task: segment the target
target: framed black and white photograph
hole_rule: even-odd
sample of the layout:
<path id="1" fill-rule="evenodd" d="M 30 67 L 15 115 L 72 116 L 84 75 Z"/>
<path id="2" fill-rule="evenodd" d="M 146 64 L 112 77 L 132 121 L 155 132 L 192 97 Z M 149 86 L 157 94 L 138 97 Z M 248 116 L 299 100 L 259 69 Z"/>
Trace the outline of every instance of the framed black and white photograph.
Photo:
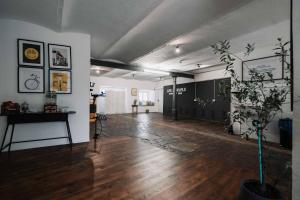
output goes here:
<path id="1" fill-rule="evenodd" d="M 48 44 L 48 52 L 49 64 L 49 68 L 56 69 L 71 70 L 72 65 L 71 56 L 71 46 L 52 44 Z"/>
<path id="2" fill-rule="evenodd" d="M 41 68 L 44 67 L 44 42 L 29 40 L 23 39 L 19 39 L 17 40 L 18 52 L 18 65 L 26 67 L 26 66 L 31 67 L 37 67 Z"/>
<path id="3" fill-rule="evenodd" d="M 49 70 L 49 91 L 53 91 L 57 93 L 58 94 L 71 94 L 72 92 L 72 75 L 71 71 L 55 70 Z"/>
<path id="4" fill-rule="evenodd" d="M 275 80 L 279 80 L 283 79 L 284 73 L 283 64 L 279 56 L 268 56 L 270 57 L 266 57 L 255 59 L 244 61 L 242 63 L 242 81 L 250 81 L 251 78 L 250 71 L 251 70 L 255 69 L 254 70 L 259 73 L 264 73 L 268 72 L 272 73 L 274 81 Z M 271 79 L 266 77 L 266 81 L 270 80 Z"/>
<path id="5" fill-rule="evenodd" d="M 44 69 L 38 68 L 19 67 L 18 70 L 18 92 L 21 93 L 44 93 L 45 87 L 45 80 Z"/>

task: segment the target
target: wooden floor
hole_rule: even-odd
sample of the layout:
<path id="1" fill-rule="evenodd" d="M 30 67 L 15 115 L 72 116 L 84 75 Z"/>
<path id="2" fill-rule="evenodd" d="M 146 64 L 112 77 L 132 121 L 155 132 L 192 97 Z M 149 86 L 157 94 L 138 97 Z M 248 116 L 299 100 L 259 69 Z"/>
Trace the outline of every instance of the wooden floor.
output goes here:
<path id="1" fill-rule="evenodd" d="M 93 141 L 88 144 L 76 144 L 72 151 L 66 146 L 51 147 L 13 152 L 9 158 L 5 153 L 0 156 L 0 199 L 87 199 L 150 199 L 157 200 L 161 199 L 172 200 L 178 199 L 217 200 L 236 199 L 242 179 L 256 178 L 257 159 L 255 146 L 228 139 L 220 125 L 203 122 L 195 123 L 191 121 L 175 123 L 167 120 L 157 114 L 132 116 L 128 115 L 109 116 L 108 121 L 104 125 L 104 135 L 98 142 L 95 150 Z M 275 151 L 271 149 L 267 153 L 271 155 L 267 161 L 269 165 L 268 176 L 268 182 L 282 174 L 278 187 L 284 195 L 286 200 L 290 198 L 291 173 L 283 174 L 286 162 L 291 160 L 290 153 L 283 151 Z"/>

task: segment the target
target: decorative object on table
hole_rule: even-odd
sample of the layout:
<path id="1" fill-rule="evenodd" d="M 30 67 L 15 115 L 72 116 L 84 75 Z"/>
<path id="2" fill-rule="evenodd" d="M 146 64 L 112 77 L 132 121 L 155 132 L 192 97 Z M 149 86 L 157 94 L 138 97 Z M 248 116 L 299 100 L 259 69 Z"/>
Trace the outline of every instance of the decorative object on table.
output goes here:
<path id="1" fill-rule="evenodd" d="M 18 103 L 10 101 L 6 101 L 8 102 L 3 102 L 1 106 L 1 114 L 4 115 L 12 114 L 16 114 L 20 112 L 20 105 Z"/>
<path id="2" fill-rule="evenodd" d="M 21 105 L 21 112 L 25 113 L 29 111 L 29 105 L 25 100 Z"/>
<path id="3" fill-rule="evenodd" d="M 49 90 L 52 91 L 56 92 L 58 94 L 71 94 L 72 92 L 72 82 L 71 71 L 52 70 L 49 70 Z"/>
<path id="4" fill-rule="evenodd" d="M 272 56 L 254 59 L 243 61 L 242 62 L 242 81 L 251 81 L 251 75 L 250 71 L 254 71 L 261 74 L 269 73 L 272 74 L 272 81 L 273 80 L 280 80 L 284 78 L 283 66 L 283 62 L 281 62 L 281 57 L 277 55 L 273 56 Z M 269 76 L 265 76 L 264 79 L 266 81 L 270 81 L 271 79 Z"/>
<path id="5" fill-rule="evenodd" d="M 45 104 L 48 105 L 57 105 L 57 95 L 55 91 L 48 91 L 45 96 L 46 97 Z"/>
<path id="6" fill-rule="evenodd" d="M 44 112 L 47 113 L 53 113 L 57 112 L 57 105 L 44 105 Z"/>
<path id="7" fill-rule="evenodd" d="M 60 112 L 68 112 L 69 108 L 68 106 L 64 106 L 60 107 Z"/>
<path id="8" fill-rule="evenodd" d="M 62 45 L 54 44 L 48 44 L 48 54 L 49 64 L 49 68 L 62 69 L 67 70 L 71 70 L 72 65 L 71 56 L 71 46 Z"/>
<path id="9" fill-rule="evenodd" d="M 46 98 L 44 106 L 44 112 L 49 113 L 57 112 L 57 96 L 55 91 L 48 91 L 46 94 Z"/>
<path id="10" fill-rule="evenodd" d="M 44 42 L 29 40 L 22 39 L 18 39 L 17 41 L 18 49 L 18 65 L 21 66 L 37 67 L 42 68 L 44 67 Z"/>
<path id="11" fill-rule="evenodd" d="M 275 46 L 274 53 L 279 60 L 282 64 L 285 76 L 279 86 L 275 81 L 278 77 L 271 70 L 258 70 L 251 65 L 248 69 L 249 76 L 247 81 L 242 81 L 236 71 L 235 66 L 235 60 L 243 61 L 242 59 L 231 52 L 230 42 L 225 40 L 218 43 L 212 46 L 214 53 L 220 56 L 220 62 L 226 65 L 226 72 L 231 76 L 231 88 L 232 100 L 240 107 L 232 113 L 233 123 L 238 123 L 241 125 L 247 126 L 247 130 L 241 135 L 247 135 L 254 134 L 257 136 L 258 148 L 258 167 L 259 180 L 245 180 L 241 185 L 239 199 L 243 200 L 252 199 L 250 200 L 271 199 L 283 199 L 280 193 L 276 188 L 276 185 L 279 181 L 279 176 L 275 179 L 274 183 L 270 184 L 265 181 L 266 164 L 264 157 L 264 143 L 266 139 L 266 135 L 267 127 L 277 114 L 282 111 L 282 107 L 285 102 L 290 90 L 290 85 L 291 83 L 287 75 L 290 74 L 290 64 L 287 59 L 289 52 L 289 42 L 283 42 L 281 38 L 278 38 L 278 42 Z M 254 44 L 247 44 L 246 48 L 245 56 L 250 55 L 254 50 Z M 244 67 L 248 66 L 246 62 L 244 62 Z M 267 87 L 265 80 L 269 80 Z M 277 172 L 279 174 L 285 172 Z M 246 122 L 253 122 L 250 124 Z"/>
<path id="12" fill-rule="evenodd" d="M 18 70 L 18 93 L 44 93 L 45 84 L 44 83 L 44 69 L 39 68 L 19 67 Z"/>
<path id="13" fill-rule="evenodd" d="M 137 96 L 137 88 L 132 88 L 131 91 L 131 95 L 133 96 Z"/>

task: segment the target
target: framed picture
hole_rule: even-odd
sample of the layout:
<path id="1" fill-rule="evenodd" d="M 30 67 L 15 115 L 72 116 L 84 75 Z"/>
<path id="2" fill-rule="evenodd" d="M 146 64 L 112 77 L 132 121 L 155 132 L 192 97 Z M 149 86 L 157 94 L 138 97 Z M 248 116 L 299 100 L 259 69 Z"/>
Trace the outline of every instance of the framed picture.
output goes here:
<path id="1" fill-rule="evenodd" d="M 18 65 L 20 66 L 37 67 L 41 68 L 44 67 L 44 42 L 29 40 L 22 39 L 18 39 L 17 41 L 18 51 Z"/>
<path id="2" fill-rule="evenodd" d="M 131 95 L 133 96 L 137 96 L 137 88 L 132 88 L 131 91 Z"/>
<path id="3" fill-rule="evenodd" d="M 71 70 L 72 63 L 71 60 L 71 47 L 69 46 L 53 44 L 48 44 L 48 54 L 49 64 L 49 68 L 56 69 Z"/>
<path id="4" fill-rule="evenodd" d="M 19 67 L 18 70 L 18 92 L 21 93 L 44 93 L 45 87 L 45 80 L 44 69 L 38 68 Z"/>
<path id="5" fill-rule="evenodd" d="M 72 92 L 72 78 L 71 71 L 53 70 L 49 70 L 49 91 L 54 91 L 58 94 L 71 94 Z"/>
<path id="6" fill-rule="evenodd" d="M 260 73 L 264 73 L 269 72 L 273 74 L 273 79 L 275 80 L 279 80 L 283 79 L 284 73 L 283 63 L 282 62 L 279 56 L 270 56 L 268 57 L 260 58 L 251 60 L 243 61 L 242 64 L 242 81 L 250 81 L 251 77 L 249 73 L 251 72 L 249 71 L 253 69 L 256 71 Z M 264 81 L 266 81 L 270 80 L 270 78 L 268 78 Z"/>

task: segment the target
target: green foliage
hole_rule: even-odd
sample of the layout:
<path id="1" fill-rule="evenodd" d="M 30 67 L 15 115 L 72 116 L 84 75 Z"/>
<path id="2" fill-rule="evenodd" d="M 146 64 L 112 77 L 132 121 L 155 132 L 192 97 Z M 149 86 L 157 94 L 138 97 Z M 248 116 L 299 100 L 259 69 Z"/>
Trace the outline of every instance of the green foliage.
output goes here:
<path id="1" fill-rule="evenodd" d="M 232 116 L 233 122 L 241 123 L 247 123 L 247 121 L 258 120 L 264 130 L 272 120 L 276 114 L 282 110 L 282 106 L 285 101 L 289 91 L 288 87 L 290 83 L 288 77 L 284 77 L 284 87 L 276 85 L 272 72 L 258 72 L 254 70 L 249 70 L 250 81 L 242 81 L 241 79 L 235 70 L 234 66 L 237 61 L 242 61 L 244 60 L 231 52 L 231 46 L 229 41 L 225 40 L 226 41 L 221 41 L 211 46 L 215 54 L 220 56 L 219 58 L 221 62 L 226 65 L 226 72 L 230 74 L 231 80 L 231 85 L 226 88 L 231 88 L 232 97 L 237 104 L 238 109 L 232 112 Z M 288 55 L 289 50 L 287 49 L 289 42 L 283 42 L 281 38 L 278 38 L 278 42 L 274 50 L 274 54 L 277 55 L 280 60 L 284 64 L 284 68 L 288 70 L 290 65 L 286 58 Z M 249 56 L 255 49 L 255 43 L 251 44 L 246 44 L 244 56 Z M 254 127 L 250 126 L 244 134 L 250 134 L 256 131 Z M 270 81 L 265 82 L 266 79 Z M 268 87 L 265 85 L 268 84 Z M 221 86 L 225 88 L 227 87 Z"/>

